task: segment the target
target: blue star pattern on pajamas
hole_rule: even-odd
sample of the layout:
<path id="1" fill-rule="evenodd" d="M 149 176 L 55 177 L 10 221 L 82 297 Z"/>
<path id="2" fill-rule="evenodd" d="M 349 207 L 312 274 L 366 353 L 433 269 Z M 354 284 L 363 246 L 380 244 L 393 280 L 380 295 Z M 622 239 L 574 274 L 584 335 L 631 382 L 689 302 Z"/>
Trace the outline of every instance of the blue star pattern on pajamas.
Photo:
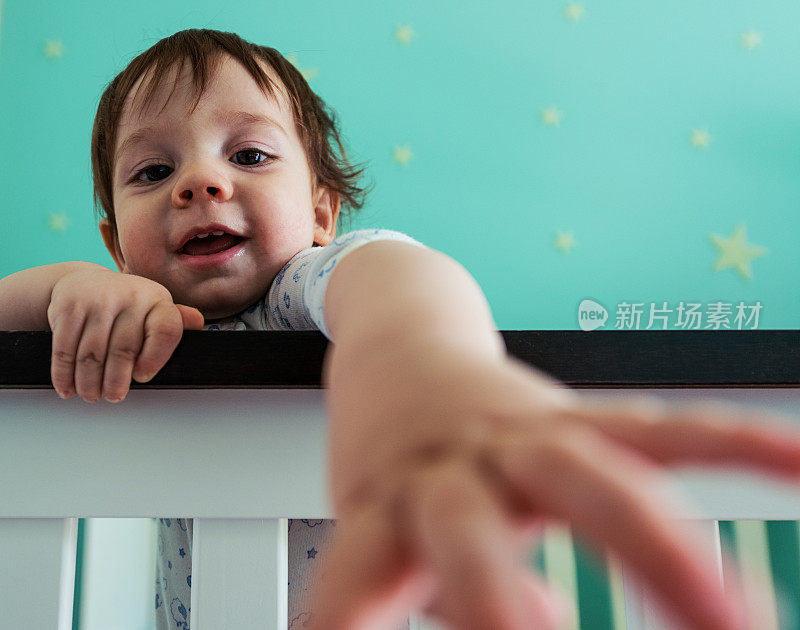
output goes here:
<path id="1" fill-rule="evenodd" d="M 275 277 L 266 295 L 242 313 L 204 326 L 204 330 L 320 330 L 327 338 L 332 339 L 324 319 L 324 296 L 332 271 L 346 254 L 365 244 L 378 240 L 398 240 L 425 247 L 422 243 L 400 232 L 382 229 L 367 229 L 341 235 L 326 246 L 308 248 L 295 255 Z M 155 600 L 157 630 L 190 630 L 192 520 L 181 518 L 161 518 L 157 520 L 158 538 L 157 574 Z M 312 613 L 308 600 L 314 579 L 324 579 L 324 573 L 318 576 L 314 569 L 321 564 L 335 532 L 336 521 L 327 519 L 288 519 L 289 604 L 288 629 L 300 630 L 311 619 Z M 398 630 L 409 628 L 407 620 Z"/>
<path id="2" fill-rule="evenodd" d="M 189 630 L 191 573 L 190 554 L 181 553 L 186 547 L 191 548 L 192 522 L 184 519 L 160 518 L 157 523 L 158 537 L 158 555 L 156 565 L 156 592 L 155 603 L 157 628 L 172 628 L 180 630 Z"/>

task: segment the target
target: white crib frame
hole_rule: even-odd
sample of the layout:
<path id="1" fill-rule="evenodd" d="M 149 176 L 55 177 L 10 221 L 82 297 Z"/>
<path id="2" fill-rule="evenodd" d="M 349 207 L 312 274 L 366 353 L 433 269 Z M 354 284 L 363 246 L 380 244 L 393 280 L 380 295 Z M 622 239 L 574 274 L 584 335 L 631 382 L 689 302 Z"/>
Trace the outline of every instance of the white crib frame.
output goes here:
<path id="1" fill-rule="evenodd" d="M 0 445 L 0 619 L 7 628 L 71 628 L 77 526 L 77 517 L 194 517 L 191 628 L 197 630 L 254 627 L 284 630 L 287 626 L 287 518 L 333 518 L 326 492 L 324 389 L 201 389 L 135 390 L 119 405 L 59 399 L 52 390 L 0 389 L 1 422 Z M 800 484 L 723 471 L 714 474 L 683 470 L 675 472 L 676 483 L 696 498 L 709 542 L 719 558 L 718 520 L 753 519 L 769 520 L 800 519 Z M 796 416 L 800 425 L 800 388 L 580 390 L 591 394 L 622 397 L 646 393 L 674 400 L 715 399 L 769 408 Z M 629 572 L 625 571 L 627 628 L 638 630 L 673 628 Z M 417 629 L 429 625 L 423 618 L 412 620 Z"/>

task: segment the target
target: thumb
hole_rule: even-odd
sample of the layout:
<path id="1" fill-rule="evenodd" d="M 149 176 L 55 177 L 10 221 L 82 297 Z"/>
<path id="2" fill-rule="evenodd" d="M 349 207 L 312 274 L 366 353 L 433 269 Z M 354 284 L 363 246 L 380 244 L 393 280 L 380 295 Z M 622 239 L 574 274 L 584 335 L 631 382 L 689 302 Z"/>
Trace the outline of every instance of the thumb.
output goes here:
<path id="1" fill-rule="evenodd" d="M 184 329 L 196 330 L 200 330 L 204 324 L 204 318 L 200 311 L 195 308 L 181 304 L 174 305 L 177 307 L 182 317 Z"/>

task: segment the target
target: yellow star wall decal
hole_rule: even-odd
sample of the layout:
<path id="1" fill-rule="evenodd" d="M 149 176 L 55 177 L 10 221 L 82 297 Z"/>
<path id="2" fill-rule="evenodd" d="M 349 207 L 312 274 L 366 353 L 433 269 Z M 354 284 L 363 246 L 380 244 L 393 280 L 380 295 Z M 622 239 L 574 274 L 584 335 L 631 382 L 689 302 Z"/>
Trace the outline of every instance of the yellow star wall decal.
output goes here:
<path id="1" fill-rule="evenodd" d="M 399 25 L 396 29 L 394 35 L 395 40 L 403 44 L 408 45 L 413 38 L 414 38 L 415 34 L 411 25 Z"/>
<path id="2" fill-rule="evenodd" d="M 569 253 L 572 248 L 578 244 L 574 241 L 574 236 L 572 232 L 566 232 L 558 231 L 556 239 L 554 243 L 555 247 L 561 250 L 566 253 Z"/>
<path id="3" fill-rule="evenodd" d="M 751 30 L 744 33 L 741 37 L 741 42 L 743 47 L 749 50 L 753 50 L 756 48 L 761 46 L 762 42 L 762 34 Z"/>
<path id="4" fill-rule="evenodd" d="M 563 115 L 554 105 L 550 107 L 542 110 L 542 121 L 545 125 L 552 126 L 558 126 Z"/>
<path id="5" fill-rule="evenodd" d="M 697 130 L 693 130 L 690 139 L 691 144 L 697 147 L 702 148 L 707 148 L 711 140 L 711 137 L 707 129 L 701 129 Z"/>
<path id="6" fill-rule="evenodd" d="M 44 49 L 43 51 L 45 56 L 52 59 L 57 59 L 63 57 L 64 48 L 62 43 L 60 39 L 55 40 L 47 40 L 45 43 Z"/>
<path id="7" fill-rule="evenodd" d="M 306 80 L 306 81 L 310 81 L 318 75 L 318 68 L 301 68 L 298 61 L 296 53 L 288 53 L 285 57 L 302 75 Z"/>
<path id="8" fill-rule="evenodd" d="M 64 213 L 51 213 L 48 218 L 48 228 L 53 232 L 63 232 L 67 229 L 68 219 Z"/>
<path id="9" fill-rule="evenodd" d="M 564 13 L 566 18 L 574 22 L 578 21 L 583 15 L 585 11 L 584 6 L 578 3 L 571 3 L 566 6 Z"/>
<path id="10" fill-rule="evenodd" d="M 711 241 L 718 250 L 720 255 L 715 264 L 713 270 L 718 271 L 731 267 L 735 268 L 745 279 L 752 279 L 751 260 L 764 255 L 769 250 L 765 248 L 747 243 L 745 226 L 741 224 L 735 229 L 733 235 L 728 238 L 715 234 L 710 235 Z"/>
<path id="11" fill-rule="evenodd" d="M 403 145 L 405 146 L 395 147 L 393 157 L 394 161 L 400 164 L 404 167 L 406 167 L 410 161 L 414 157 L 408 145 Z"/>

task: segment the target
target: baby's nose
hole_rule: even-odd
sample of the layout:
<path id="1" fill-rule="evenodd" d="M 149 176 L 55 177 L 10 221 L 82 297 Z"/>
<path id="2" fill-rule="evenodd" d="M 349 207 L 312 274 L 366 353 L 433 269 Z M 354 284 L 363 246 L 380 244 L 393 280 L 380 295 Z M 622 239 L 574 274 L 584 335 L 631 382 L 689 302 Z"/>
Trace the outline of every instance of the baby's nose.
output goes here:
<path id="1" fill-rule="evenodd" d="M 209 168 L 196 168 L 184 173 L 176 182 L 173 191 L 173 204 L 177 207 L 183 207 L 192 202 L 213 201 L 220 203 L 229 199 L 232 194 L 232 184 L 223 174 Z"/>
<path id="2" fill-rule="evenodd" d="M 212 186 L 207 186 L 205 189 L 209 196 L 216 197 L 220 195 L 220 188 Z M 181 198 L 187 201 L 193 199 L 193 194 L 192 190 L 188 188 L 185 190 L 178 194 Z"/>

